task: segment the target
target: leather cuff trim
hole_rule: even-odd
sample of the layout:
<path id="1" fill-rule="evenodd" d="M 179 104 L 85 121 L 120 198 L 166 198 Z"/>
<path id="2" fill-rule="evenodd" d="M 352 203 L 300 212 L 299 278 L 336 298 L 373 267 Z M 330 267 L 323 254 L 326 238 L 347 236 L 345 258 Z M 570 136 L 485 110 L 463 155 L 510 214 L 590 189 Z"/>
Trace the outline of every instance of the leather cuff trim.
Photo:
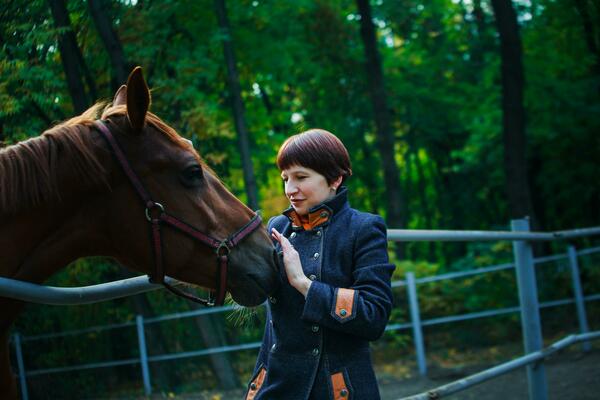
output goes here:
<path id="1" fill-rule="evenodd" d="M 356 312 L 355 308 L 356 298 L 358 292 L 353 289 L 340 288 L 336 288 L 335 293 L 335 298 L 334 307 L 332 311 L 332 316 L 336 319 L 341 322 L 346 322 L 356 317 Z"/>

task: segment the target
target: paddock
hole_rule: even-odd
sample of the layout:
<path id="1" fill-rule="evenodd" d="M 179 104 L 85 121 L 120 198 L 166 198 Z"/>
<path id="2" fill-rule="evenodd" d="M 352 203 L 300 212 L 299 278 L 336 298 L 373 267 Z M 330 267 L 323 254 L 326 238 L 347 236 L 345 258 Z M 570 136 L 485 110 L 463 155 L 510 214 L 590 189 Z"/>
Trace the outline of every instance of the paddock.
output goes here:
<path id="1" fill-rule="evenodd" d="M 443 398 L 463 390 L 466 397 L 475 390 L 470 387 L 498 379 L 516 369 L 526 369 L 528 397 L 532 399 L 548 399 L 548 388 L 554 384 L 548 381 L 544 365 L 546 358 L 567 347 L 581 346 L 581 354 L 597 356 L 597 347 L 593 347 L 593 341 L 600 337 L 600 331 L 590 332 L 586 310 L 587 305 L 600 300 L 600 293 L 583 294 L 579 259 L 600 253 L 600 247 L 576 249 L 571 241 L 576 238 L 599 235 L 600 227 L 546 233 L 528 232 L 527 220 L 512 221 L 513 231 L 464 231 L 388 230 L 389 241 L 512 241 L 515 262 L 434 276 L 415 277 L 413 272 L 406 273 L 406 279 L 394 281 L 392 287 L 405 289 L 408 301 L 407 307 L 410 311 L 410 321 L 402 323 L 391 322 L 385 330 L 389 332 L 407 330 L 412 333 L 414 348 L 414 365 L 421 383 L 426 382 L 437 387 L 430 387 L 422 394 L 414 393 L 409 399 Z M 150 318 L 137 317 L 135 321 L 109 326 L 88 327 L 79 331 L 56 333 L 26 338 L 15 331 L 12 342 L 16 361 L 15 370 L 19 372 L 20 389 L 23 400 L 29 398 L 27 379 L 43 375 L 58 377 L 63 373 L 87 369 L 99 370 L 126 364 L 138 366 L 144 395 L 150 396 L 154 393 L 149 365 L 160 362 L 205 356 L 209 354 L 252 351 L 260 346 L 259 342 L 149 356 L 146 346 L 144 331 L 149 325 L 161 322 L 214 313 L 229 313 L 235 310 L 234 305 L 177 313 Z M 523 325 L 523 356 L 484 370 L 453 382 L 443 379 L 444 385 L 435 385 L 441 379 L 430 379 L 424 335 L 424 331 L 445 324 L 519 313 L 521 321 L 529 321 Z M 514 271 L 518 285 L 520 305 L 516 307 L 493 309 L 462 315 L 449 315 L 432 319 L 421 319 L 419 287 L 430 283 L 494 273 L 499 271 Z M 125 327 L 136 330 L 140 352 L 137 358 L 97 363 L 73 365 L 42 369 L 31 369 L 24 363 L 22 354 L 28 343 L 43 339 L 93 332 L 98 332 Z M 0 278 L 0 293 L 4 296 L 29 301 L 57 305 L 84 304 L 112 299 L 158 289 L 159 285 L 151 284 L 145 276 L 80 288 L 65 288 L 47 287 Z M 538 303 L 538 293 L 534 266 L 546 263 L 563 263 L 568 266 L 572 284 L 573 297 Z M 572 307 L 575 311 L 579 330 L 571 335 L 545 348 L 541 331 L 540 312 L 554 307 Z M 531 245 L 532 241 L 564 241 L 566 252 L 533 259 Z M 386 396 L 395 396 L 393 388 L 386 391 L 386 385 L 382 384 L 382 393 Z"/>

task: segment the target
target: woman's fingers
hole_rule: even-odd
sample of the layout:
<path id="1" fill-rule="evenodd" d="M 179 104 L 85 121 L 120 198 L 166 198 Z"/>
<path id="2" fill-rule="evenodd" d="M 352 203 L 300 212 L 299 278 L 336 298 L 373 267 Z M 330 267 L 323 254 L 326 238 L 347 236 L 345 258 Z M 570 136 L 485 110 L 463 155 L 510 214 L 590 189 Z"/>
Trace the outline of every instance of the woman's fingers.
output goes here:
<path id="1" fill-rule="evenodd" d="M 280 243 L 283 253 L 283 259 L 286 273 L 289 283 L 298 290 L 305 296 L 310 286 L 311 281 L 308 280 L 304 274 L 299 254 L 287 238 L 284 236 L 274 228 L 272 227 L 271 236 Z"/>
<path id="2" fill-rule="evenodd" d="M 290 251 L 295 251 L 295 250 L 293 246 L 285 236 L 284 236 L 280 233 L 274 228 L 272 228 L 272 237 L 279 242 L 281 246 L 284 253 L 285 254 L 289 254 Z"/>
<path id="3" fill-rule="evenodd" d="M 276 240 L 279 241 L 279 239 L 280 233 L 275 229 L 277 228 L 272 228 L 271 232 L 271 236 Z"/>

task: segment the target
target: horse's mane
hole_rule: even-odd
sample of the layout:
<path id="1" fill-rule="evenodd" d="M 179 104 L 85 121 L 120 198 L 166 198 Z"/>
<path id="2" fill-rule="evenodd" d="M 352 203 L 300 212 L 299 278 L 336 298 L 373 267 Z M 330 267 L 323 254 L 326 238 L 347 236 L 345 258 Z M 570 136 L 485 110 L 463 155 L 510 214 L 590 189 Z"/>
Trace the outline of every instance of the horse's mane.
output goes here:
<path id="1" fill-rule="evenodd" d="M 95 150 L 94 137 L 89 134 L 91 126 L 99 117 L 103 119 L 113 116 L 121 116 L 126 114 L 125 106 L 110 107 L 108 103 L 97 103 L 82 114 L 50 128 L 37 137 L 26 140 L 0 150 L 0 215 L 14 214 L 23 209 L 50 201 L 60 200 L 60 186 L 58 185 L 57 164 L 67 162 L 69 170 L 77 174 L 77 180 L 87 186 L 108 185 L 107 171 L 101 163 Z M 174 130 L 152 113 L 147 113 L 146 121 L 158 129 L 173 143 L 183 148 L 188 146 Z"/>

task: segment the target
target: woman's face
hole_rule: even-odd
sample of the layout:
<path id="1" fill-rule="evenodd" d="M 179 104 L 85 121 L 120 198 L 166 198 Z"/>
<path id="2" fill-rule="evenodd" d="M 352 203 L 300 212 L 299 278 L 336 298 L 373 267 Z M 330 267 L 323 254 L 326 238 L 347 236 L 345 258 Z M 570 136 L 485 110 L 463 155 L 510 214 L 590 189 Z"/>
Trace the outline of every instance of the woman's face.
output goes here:
<path id="1" fill-rule="evenodd" d="M 304 216 L 308 214 L 308 210 L 334 196 L 335 192 L 328 183 L 324 176 L 312 169 L 300 166 L 292 166 L 281 171 L 281 175 L 285 185 L 285 193 L 295 211 L 300 215 Z"/>

